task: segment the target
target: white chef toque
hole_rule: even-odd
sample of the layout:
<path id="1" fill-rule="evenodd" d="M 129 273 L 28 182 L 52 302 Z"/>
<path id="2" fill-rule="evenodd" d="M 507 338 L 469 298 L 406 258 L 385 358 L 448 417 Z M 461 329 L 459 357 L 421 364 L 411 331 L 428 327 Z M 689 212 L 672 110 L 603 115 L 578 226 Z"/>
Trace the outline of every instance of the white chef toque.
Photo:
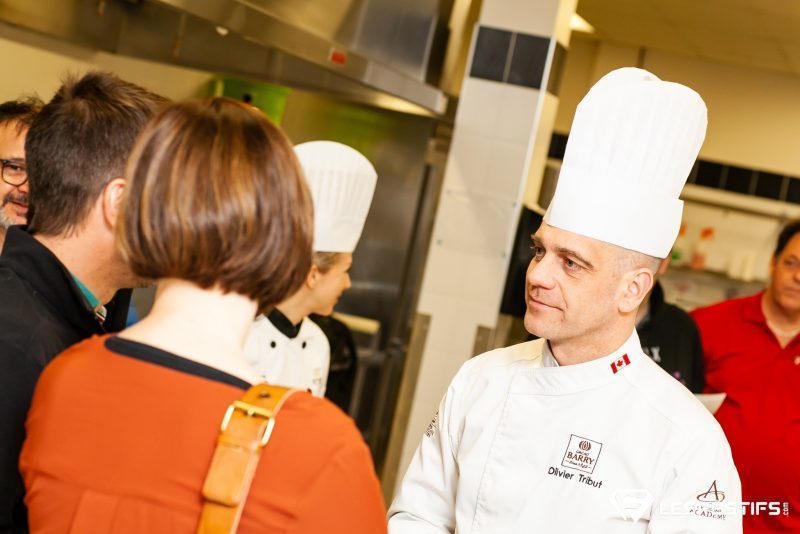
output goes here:
<path id="1" fill-rule="evenodd" d="M 315 226 L 313 249 L 318 252 L 353 252 L 361 235 L 374 193 L 377 179 L 377 173 L 369 160 L 358 151 L 346 145 L 331 141 L 313 141 L 295 145 L 295 151 L 303 169 L 313 199 Z"/>
<path id="2" fill-rule="evenodd" d="M 608 73 L 594 85 L 578 106 L 570 133 L 555 193 L 544 218 L 548 225 L 660 258 L 667 257 L 680 229 L 683 203 L 678 197 L 687 179 L 704 139 L 707 125 L 707 110 L 702 98 L 694 91 L 680 84 L 663 81 L 643 69 L 623 68 Z"/>

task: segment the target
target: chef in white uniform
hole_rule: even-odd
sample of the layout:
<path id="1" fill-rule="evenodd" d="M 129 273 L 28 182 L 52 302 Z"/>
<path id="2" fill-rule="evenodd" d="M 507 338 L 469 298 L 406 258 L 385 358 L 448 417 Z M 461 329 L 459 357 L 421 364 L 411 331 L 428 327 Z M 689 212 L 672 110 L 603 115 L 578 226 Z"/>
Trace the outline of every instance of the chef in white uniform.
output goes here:
<path id="1" fill-rule="evenodd" d="M 350 287 L 349 269 L 352 263 L 352 254 L 360 237 L 376 186 L 377 174 L 373 166 L 361 153 L 346 145 L 330 141 L 314 141 L 296 145 L 295 150 L 302 167 L 313 199 L 315 211 L 314 257 L 312 267 L 301 289 L 266 315 L 259 315 L 252 326 L 245 347 L 246 358 L 265 380 L 270 383 L 310 390 L 316 396 L 324 396 L 330 364 L 330 346 L 322 330 L 307 317 L 310 313 L 330 315 L 342 292 Z"/>
<path id="2" fill-rule="evenodd" d="M 646 71 L 630 68 L 610 72 L 592 88 L 577 109 L 554 198 L 532 242 L 533 257 L 526 278 L 526 329 L 543 339 L 485 353 L 466 362 L 450 385 L 411 462 L 389 512 L 389 534 L 562 533 L 741 533 L 741 487 L 726 438 L 714 418 L 685 387 L 658 367 L 642 351 L 634 328 L 637 308 L 650 290 L 660 259 L 667 256 L 679 230 L 683 204 L 678 198 L 705 136 L 707 110 L 699 95 L 685 86 L 661 81 Z"/>

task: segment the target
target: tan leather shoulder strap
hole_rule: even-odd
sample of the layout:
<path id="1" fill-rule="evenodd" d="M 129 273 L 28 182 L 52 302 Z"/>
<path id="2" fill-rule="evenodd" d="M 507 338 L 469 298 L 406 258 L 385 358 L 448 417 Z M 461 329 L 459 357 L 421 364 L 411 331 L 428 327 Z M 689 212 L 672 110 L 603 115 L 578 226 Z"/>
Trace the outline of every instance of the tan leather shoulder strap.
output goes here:
<path id="1" fill-rule="evenodd" d="M 255 384 L 241 398 L 230 404 L 222 420 L 217 446 L 203 488 L 204 505 L 197 532 L 201 534 L 231 534 L 236 532 L 243 508 L 258 464 L 262 449 L 269 441 L 278 411 L 288 398 L 298 390 L 264 384 Z"/>

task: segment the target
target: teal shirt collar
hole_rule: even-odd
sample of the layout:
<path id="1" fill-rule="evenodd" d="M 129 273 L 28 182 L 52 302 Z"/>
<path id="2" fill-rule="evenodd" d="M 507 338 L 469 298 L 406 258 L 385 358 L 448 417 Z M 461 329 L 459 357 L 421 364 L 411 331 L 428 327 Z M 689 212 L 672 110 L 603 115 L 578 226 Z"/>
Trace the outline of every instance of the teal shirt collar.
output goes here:
<path id="1" fill-rule="evenodd" d="M 90 308 L 94 311 L 96 318 L 100 323 L 104 322 L 107 315 L 107 312 L 105 308 L 99 300 L 74 274 L 70 273 L 74 281 L 80 290 Z"/>

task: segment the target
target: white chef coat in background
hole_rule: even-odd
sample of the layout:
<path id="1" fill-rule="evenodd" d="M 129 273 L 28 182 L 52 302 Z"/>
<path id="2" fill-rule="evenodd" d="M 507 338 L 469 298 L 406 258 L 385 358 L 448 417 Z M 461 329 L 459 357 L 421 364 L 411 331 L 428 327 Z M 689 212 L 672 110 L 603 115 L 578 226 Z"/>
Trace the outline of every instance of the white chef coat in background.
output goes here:
<path id="1" fill-rule="evenodd" d="M 545 341 L 539 340 L 489 352 L 466 362 L 450 385 L 413 458 L 389 513 L 389 534 L 574 533 L 741 533 L 741 486 L 725 436 L 716 421 L 685 387 L 658 367 L 642 352 L 636 332 L 612 355 L 586 363 L 559 367 Z"/>
<path id="2" fill-rule="evenodd" d="M 268 317 L 260 314 L 252 325 L 245 346 L 245 356 L 247 360 L 266 382 L 272 384 L 310 390 L 313 395 L 323 397 L 325 392 L 330 364 L 330 347 L 327 338 L 319 326 L 308 318 L 303 318 L 299 331 L 295 337 L 289 337 L 272 323 Z"/>

